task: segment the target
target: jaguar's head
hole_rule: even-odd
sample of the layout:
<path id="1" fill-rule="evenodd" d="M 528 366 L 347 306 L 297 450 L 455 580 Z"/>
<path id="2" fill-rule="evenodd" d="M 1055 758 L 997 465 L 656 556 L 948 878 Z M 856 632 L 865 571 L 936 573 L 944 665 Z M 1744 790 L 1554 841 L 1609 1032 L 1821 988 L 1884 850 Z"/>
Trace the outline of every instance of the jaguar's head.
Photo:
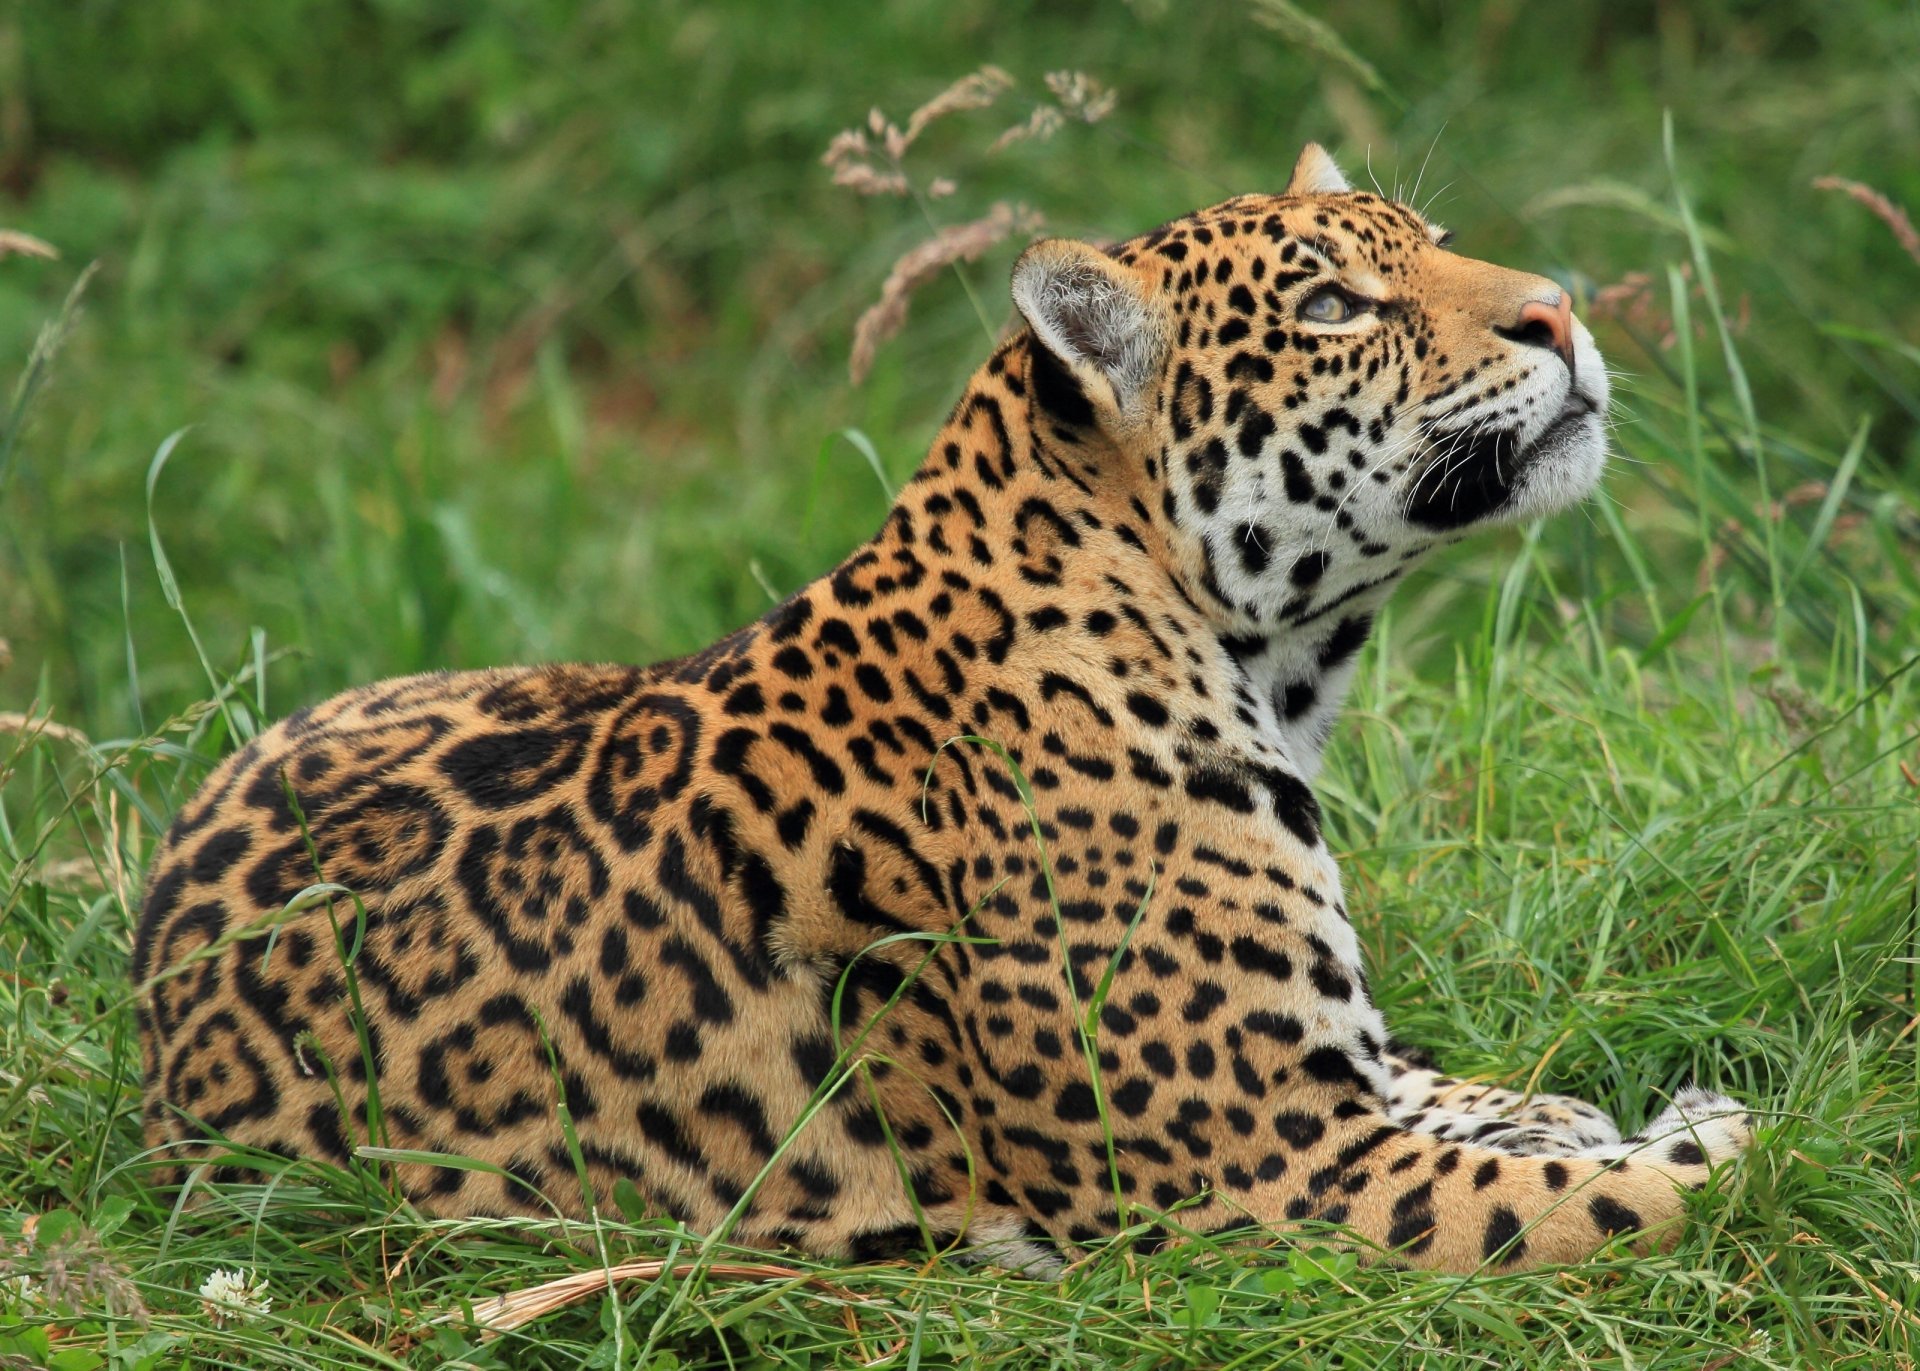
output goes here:
<path id="1" fill-rule="evenodd" d="M 1353 189 L 1321 147 L 1307 146 L 1284 194 L 1241 196 L 1105 250 L 1067 239 L 1044 241 L 1027 250 L 1014 270 L 1013 297 L 1032 330 L 1035 392 L 1069 391 L 1120 452 L 1137 463 L 1193 577 L 1233 622 L 1270 630 L 1357 586 L 1389 580 L 1411 559 L 1459 529 L 1542 516 L 1577 502 L 1595 487 L 1604 465 L 1608 381 L 1595 344 L 1554 281 L 1454 254 L 1447 233 L 1404 204 Z"/>

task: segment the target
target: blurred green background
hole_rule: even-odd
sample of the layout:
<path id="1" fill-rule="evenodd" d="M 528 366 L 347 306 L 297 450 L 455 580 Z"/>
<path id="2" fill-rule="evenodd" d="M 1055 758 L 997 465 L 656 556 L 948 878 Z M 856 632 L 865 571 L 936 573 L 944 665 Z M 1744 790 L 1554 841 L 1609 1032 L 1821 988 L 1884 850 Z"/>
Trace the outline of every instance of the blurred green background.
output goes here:
<path id="1" fill-rule="evenodd" d="M 1827 478 L 1863 418 L 1872 437 L 1838 518 L 1866 525 L 1874 659 L 1894 660 L 1914 621 L 1911 522 L 1920 386 L 1920 266 L 1866 208 L 1809 183 L 1835 173 L 1920 205 L 1920 10 L 1895 0 L 1746 4 L 1722 0 L 1435 0 L 1401 4 L 843 2 L 813 4 L 400 1 L 27 0 L 0 8 L 0 224 L 52 243 L 60 260 L 0 259 L 0 377 L 17 377 L 87 263 L 98 263 L 51 368 L 0 448 L 0 706 L 38 698 L 95 735 L 125 733 L 206 694 L 206 678 L 154 575 L 145 473 L 164 437 L 191 424 L 155 489 L 151 512 L 209 656 L 221 673 L 268 652 L 271 712 L 385 673 L 532 658 L 656 659 L 697 647 L 824 569 L 880 520 L 886 491 L 843 428 L 869 437 L 892 481 L 907 475 L 1004 314 L 1012 241 L 966 271 L 931 283 L 864 388 L 846 377 L 850 330 L 899 253 L 1004 198 L 1034 207 L 1057 233 L 1118 237 L 1239 190 L 1278 188 L 1303 140 L 1326 140 L 1359 182 L 1421 186 L 1462 251 L 1595 288 L 1629 282 L 1589 315 L 1626 385 L 1613 497 L 1650 529 L 1691 530 L 1701 512 L 1667 459 L 1682 447 L 1666 270 L 1689 261 L 1660 128 L 1671 111 L 1677 170 L 1707 235 L 1770 450 L 1772 496 Z M 989 61 L 1019 80 L 996 107 L 936 124 L 908 157 L 915 178 L 951 175 L 959 192 L 923 205 L 836 189 L 818 159 L 831 136 L 878 106 L 898 120 L 953 79 Z M 987 155 L 992 137 L 1046 98 L 1044 72 L 1084 70 L 1118 94 L 1111 118 Z M 1401 637 L 1405 662 L 1444 664 L 1449 609 L 1474 616 L 1505 551 L 1476 544 L 1431 573 L 1426 637 Z M 1692 340 L 1703 385 L 1732 427 L 1720 436 L 1729 519 L 1760 497 L 1712 330 Z M 1563 520 L 1551 542 L 1576 590 L 1601 548 L 1595 518 Z M 1685 604 L 1702 555 L 1698 540 L 1644 574 Z M 1627 602 L 1608 627 L 1644 645 L 1661 626 Z M 1794 607 L 1805 628 L 1846 611 L 1838 591 Z M 1771 534 L 1751 521 L 1724 550 L 1736 560 Z"/>

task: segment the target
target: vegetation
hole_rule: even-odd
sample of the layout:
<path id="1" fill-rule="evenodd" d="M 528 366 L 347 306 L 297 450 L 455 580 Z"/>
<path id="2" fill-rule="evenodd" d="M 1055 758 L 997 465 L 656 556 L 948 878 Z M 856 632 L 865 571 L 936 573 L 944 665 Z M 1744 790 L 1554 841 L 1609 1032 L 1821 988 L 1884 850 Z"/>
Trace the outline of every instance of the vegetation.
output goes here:
<path id="1" fill-rule="evenodd" d="M 61 253 L 0 255 L 0 372 L 21 378 L 0 420 L 0 1367 L 1338 1367 L 1901 1368 L 1920 1356 L 1920 1078 L 1914 985 L 1920 938 L 1920 272 L 1896 209 L 1920 204 L 1920 18 L 1882 0 L 1622 2 L 988 4 L 514 3 L 29 0 L 0 8 L 0 223 Z M 729 1248 L 613 1214 L 591 1232 L 426 1221 L 394 1202 L 376 1157 L 351 1174 L 298 1164 L 258 1185 L 205 1186 L 186 1211 L 141 1180 L 127 950 L 145 855 L 209 763 L 273 717 L 348 684 L 415 669 L 569 657 L 649 661 L 697 648 L 820 572 L 873 526 L 1006 313 L 1003 272 L 1033 215 L 1073 235 L 1122 235 L 1238 189 L 1275 187 L 1306 138 L 1330 141 L 1355 177 L 1418 190 L 1471 253 L 1569 282 L 1619 374 L 1615 466 L 1603 500 L 1548 525 L 1467 545 L 1405 590 L 1380 628 L 1321 788 L 1389 1021 L 1456 1070 L 1585 1095 L 1636 1123 L 1690 1077 L 1740 1094 L 1769 1120 L 1758 1152 L 1723 1178 L 1674 1254 L 1523 1275 L 1415 1276 L 1310 1249 L 1192 1246 L 1146 1258 L 1116 1246 L 1045 1282 L 950 1263 L 841 1267 Z M 1012 78 L 991 106 L 940 119 L 905 154 L 910 196 L 849 194 L 820 159 L 876 103 L 895 120 L 985 62 Z M 899 257 L 1004 205 L 1012 233 L 924 283 L 859 388 L 846 373 L 855 325 Z M 583 1272 L 573 1303 L 490 1337 L 474 1325 L 489 1299 Z M 1117 101 L 1096 123 L 1042 79 L 1065 68 L 1093 76 Z M 1053 135 L 988 146 L 1047 102 L 1065 114 Z"/>

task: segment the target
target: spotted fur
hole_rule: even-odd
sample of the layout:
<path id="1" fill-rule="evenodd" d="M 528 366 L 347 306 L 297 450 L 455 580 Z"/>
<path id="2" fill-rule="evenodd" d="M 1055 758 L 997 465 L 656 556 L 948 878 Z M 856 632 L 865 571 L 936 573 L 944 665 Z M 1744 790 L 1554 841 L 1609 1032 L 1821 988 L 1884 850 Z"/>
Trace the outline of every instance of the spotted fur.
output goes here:
<path id="1" fill-rule="evenodd" d="M 149 1143 L 171 1157 L 208 1155 L 208 1139 L 342 1164 L 366 1141 L 481 1159 L 492 1171 L 410 1162 L 397 1175 L 416 1204 L 444 1215 L 582 1210 L 584 1198 L 555 1109 L 564 1098 L 598 1203 L 625 1177 L 656 1210 L 708 1231 L 737 1213 L 736 1238 L 854 1258 L 964 1241 L 1013 1261 L 1131 1228 L 1150 1244 L 1175 1232 L 1338 1222 L 1403 1262 L 1458 1271 L 1578 1259 L 1618 1234 L 1671 1237 L 1687 1190 L 1750 1137 L 1737 1105 L 1694 1091 L 1634 1141 L 1591 1105 L 1464 1086 L 1388 1049 L 1310 784 L 1373 614 L 1410 564 L 1478 525 L 1551 513 L 1590 491 L 1604 461 L 1605 372 L 1552 282 L 1460 257 L 1410 207 L 1351 190 L 1314 147 L 1284 195 L 1237 197 L 1107 250 L 1057 240 L 1031 248 L 1013 278 L 1026 323 L 977 373 L 880 531 L 829 575 L 703 653 L 657 666 L 543 666 L 387 680 L 296 713 L 224 763 L 183 810 L 155 861 L 137 943 Z M 997 751 L 961 737 L 996 740 L 1030 783 L 1038 845 L 1019 783 Z"/>

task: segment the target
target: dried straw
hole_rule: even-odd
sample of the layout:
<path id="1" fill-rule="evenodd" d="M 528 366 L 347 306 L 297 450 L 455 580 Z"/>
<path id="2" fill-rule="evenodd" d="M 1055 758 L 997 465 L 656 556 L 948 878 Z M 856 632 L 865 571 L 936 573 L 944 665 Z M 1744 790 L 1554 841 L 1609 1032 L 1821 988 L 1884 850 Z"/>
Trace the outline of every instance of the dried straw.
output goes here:
<path id="1" fill-rule="evenodd" d="M 58 250 L 43 240 L 16 230 L 0 229 L 0 259 L 10 255 L 28 256 L 52 260 L 59 257 Z"/>
<path id="2" fill-rule="evenodd" d="M 805 1282 L 853 1305 L 875 1303 L 854 1295 L 822 1278 L 791 1267 L 769 1263 L 717 1263 L 706 1266 L 688 1261 L 674 1265 L 657 1259 L 627 1262 L 605 1268 L 575 1272 L 501 1295 L 472 1306 L 472 1321 L 486 1337 L 509 1332 L 553 1312 L 607 1291 L 609 1287 L 633 1280 L 654 1280 L 668 1274 L 682 1279 L 701 1271 L 713 1276 L 747 1280 L 788 1280 Z M 462 1319 L 458 1312 L 448 1312 L 429 1320 L 433 1324 L 448 1324 Z"/>

